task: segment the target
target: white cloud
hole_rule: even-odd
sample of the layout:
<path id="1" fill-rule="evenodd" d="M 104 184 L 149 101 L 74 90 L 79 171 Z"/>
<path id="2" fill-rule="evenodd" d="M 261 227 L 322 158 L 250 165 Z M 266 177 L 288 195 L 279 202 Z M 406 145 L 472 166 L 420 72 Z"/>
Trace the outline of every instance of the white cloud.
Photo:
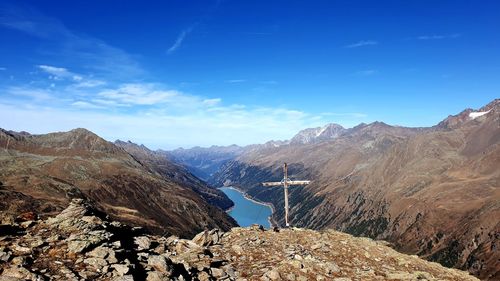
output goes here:
<path id="1" fill-rule="evenodd" d="M 98 93 L 99 97 L 105 100 L 109 100 L 132 105 L 153 105 L 163 103 L 175 103 L 182 99 L 188 97 L 175 90 L 164 90 L 156 89 L 153 84 L 125 84 L 117 88 L 104 90 Z"/>
<path id="2" fill-rule="evenodd" d="M 207 105 L 208 106 L 214 106 L 220 103 L 221 101 L 221 99 L 219 98 L 215 98 L 213 99 L 207 99 L 203 100 L 203 104 Z"/>
<path id="3" fill-rule="evenodd" d="M 46 73 L 50 74 L 49 79 L 59 81 L 64 80 L 68 80 L 74 82 L 71 86 L 75 88 L 92 88 L 105 85 L 106 83 L 105 81 L 94 79 L 90 79 L 80 74 L 75 73 L 70 71 L 66 68 L 62 67 L 58 67 L 47 65 L 37 65 L 38 68 Z"/>
<path id="4" fill-rule="evenodd" d="M 108 100 L 96 98 L 93 98 L 89 101 L 91 102 L 98 105 L 102 106 L 106 106 L 107 108 L 118 107 L 130 107 L 130 105 L 117 102 L 117 101 L 112 100 Z"/>
<path id="5" fill-rule="evenodd" d="M 37 67 L 42 70 L 48 73 L 58 76 L 66 76 L 70 75 L 69 71 L 65 68 L 51 66 L 45 65 L 38 65 Z"/>
<path id="6" fill-rule="evenodd" d="M 47 65 L 37 65 L 38 68 L 45 72 L 49 74 L 51 74 L 50 78 L 54 80 L 70 79 L 74 81 L 80 81 L 84 78 L 83 77 L 77 74 L 70 72 L 67 68 L 51 66 Z"/>
<path id="7" fill-rule="evenodd" d="M 366 46 L 374 45 L 378 45 L 378 43 L 377 41 L 367 40 L 365 41 L 360 41 L 349 45 L 343 46 L 346 48 L 356 48 Z"/>
<path id="8" fill-rule="evenodd" d="M 74 87 L 79 88 L 92 88 L 100 86 L 106 85 L 106 82 L 101 80 L 84 80 L 74 85 Z"/>
<path id="9" fill-rule="evenodd" d="M 14 86 L 15 87 L 10 87 L 5 90 L 6 93 L 14 97 L 15 98 L 19 97 L 24 99 L 27 98 L 34 101 L 41 101 L 54 100 L 55 98 L 52 92 L 46 89 L 35 88 Z"/>
<path id="10" fill-rule="evenodd" d="M 0 71 L 4 71 L 8 69 L 4 67 L 0 67 Z"/>
<path id="11" fill-rule="evenodd" d="M 169 55 L 173 53 L 178 49 L 180 48 L 186 38 L 197 26 L 208 18 L 210 14 L 214 12 L 219 6 L 222 2 L 222 0 L 217 0 L 200 18 L 189 27 L 181 31 L 181 32 L 177 37 L 174 43 L 171 47 L 166 50 L 167 54 Z"/>
<path id="12" fill-rule="evenodd" d="M 75 107 L 87 109 L 100 109 L 104 108 L 104 107 L 84 101 L 75 101 L 77 102 L 73 102 L 71 105 Z"/>
<path id="13" fill-rule="evenodd" d="M 230 80 L 225 80 L 226 83 L 242 83 L 247 81 L 244 79 L 232 79 Z"/>
<path id="14" fill-rule="evenodd" d="M 182 44 L 188 34 L 191 33 L 194 27 L 190 27 L 182 31 L 181 32 L 176 39 L 173 45 L 167 50 L 167 54 L 171 54 L 177 50 Z"/>
<path id="15" fill-rule="evenodd" d="M 188 94 L 175 90 L 166 88 L 160 84 L 148 83 L 130 83 L 123 84 L 115 88 L 110 88 L 102 90 L 97 93 L 92 101 L 99 104 L 106 104 L 110 106 L 140 106 L 153 107 L 159 111 L 188 110 L 195 110 L 201 108 L 206 108 L 218 106 L 221 102 L 221 98 L 206 98 Z"/>

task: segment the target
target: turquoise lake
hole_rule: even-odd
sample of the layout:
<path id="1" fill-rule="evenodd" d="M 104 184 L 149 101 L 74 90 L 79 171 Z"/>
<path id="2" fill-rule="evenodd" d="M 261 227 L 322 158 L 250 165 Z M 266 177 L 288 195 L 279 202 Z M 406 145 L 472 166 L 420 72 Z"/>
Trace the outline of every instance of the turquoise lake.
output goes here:
<path id="1" fill-rule="evenodd" d="M 271 207 L 264 205 L 256 203 L 250 200 L 245 198 L 243 194 L 238 190 L 227 187 L 219 188 L 234 202 L 235 206 L 227 213 L 236 220 L 239 225 L 243 227 L 249 226 L 253 224 L 259 224 L 267 228 L 271 227 L 270 223 L 268 219 L 271 215 L 272 211 Z"/>

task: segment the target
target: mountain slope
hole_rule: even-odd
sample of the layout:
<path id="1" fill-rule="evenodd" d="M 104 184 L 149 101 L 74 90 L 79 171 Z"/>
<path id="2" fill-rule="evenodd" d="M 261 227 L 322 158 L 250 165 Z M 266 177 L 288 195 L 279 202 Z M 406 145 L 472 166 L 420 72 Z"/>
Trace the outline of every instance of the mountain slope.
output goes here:
<path id="1" fill-rule="evenodd" d="M 225 210 L 233 206 L 234 204 L 224 193 L 215 188 L 212 188 L 189 172 L 186 168 L 169 160 L 165 154 L 161 152 L 148 150 L 148 148 L 142 145 L 140 146 L 134 143 L 117 140 L 114 145 L 121 147 L 131 155 L 146 168 L 152 173 L 155 173 L 163 177 L 167 178 L 180 185 L 188 187 L 203 197 L 208 202 Z"/>
<path id="2" fill-rule="evenodd" d="M 209 204 L 188 186 L 164 175 L 152 172 L 123 149 L 84 129 L 76 129 L 68 132 L 39 135 L 22 134 L 0 130 L 0 183 L 0 210 L 4 221 L 22 212 L 33 211 L 42 214 L 52 214 L 62 209 L 71 198 L 86 198 L 94 202 L 99 209 L 118 220 L 145 227 L 152 231 L 159 233 L 167 232 L 185 237 L 193 235 L 207 227 L 219 227 L 225 230 L 236 224 L 223 210 Z"/>
<path id="3" fill-rule="evenodd" d="M 283 194 L 280 188 L 264 188 L 259 184 L 264 181 L 282 179 L 281 164 L 288 162 L 291 177 L 313 180 L 310 186 L 291 188 L 291 225 L 316 229 L 333 228 L 353 234 L 388 240 L 399 250 L 420 255 L 446 265 L 465 269 L 482 278 L 500 277 L 500 254 L 497 249 L 500 235 L 500 100 L 496 100 L 477 111 L 467 110 L 458 115 L 449 117 L 433 128 L 413 128 L 395 127 L 382 123 L 362 124 L 346 131 L 332 141 L 294 146 L 283 146 L 277 149 L 263 149 L 249 152 L 226 164 L 210 180 L 215 185 L 236 185 L 252 196 L 277 206 L 274 218 L 283 223 Z"/>

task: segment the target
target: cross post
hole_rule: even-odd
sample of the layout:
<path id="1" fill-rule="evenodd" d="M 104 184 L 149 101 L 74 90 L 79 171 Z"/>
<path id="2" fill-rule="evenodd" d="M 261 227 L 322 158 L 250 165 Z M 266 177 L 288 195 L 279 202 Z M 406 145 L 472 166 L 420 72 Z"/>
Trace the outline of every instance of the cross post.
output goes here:
<path id="1" fill-rule="evenodd" d="M 288 221 L 289 213 L 288 191 L 288 187 L 292 185 L 306 185 L 310 183 L 310 181 L 308 180 L 295 180 L 293 181 L 288 178 L 287 163 L 284 163 L 283 167 L 284 177 L 280 182 L 266 182 L 262 183 L 264 187 L 265 186 L 283 186 L 284 190 L 285 212 L 285 219 L 286 227 L 289 227 L 289 219 Z"/>

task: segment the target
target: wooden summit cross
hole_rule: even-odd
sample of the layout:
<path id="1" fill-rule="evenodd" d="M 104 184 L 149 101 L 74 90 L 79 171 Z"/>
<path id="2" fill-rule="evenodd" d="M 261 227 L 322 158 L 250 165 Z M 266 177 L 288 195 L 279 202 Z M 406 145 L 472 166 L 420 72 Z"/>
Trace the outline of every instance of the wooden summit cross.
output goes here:
<path id="1" fill-rule="evenodd" d="M 293 185 L 306 185 L 310 183 L 310 181 L 308 180 L 293 180 L 293 181 L 288 178 L 287 165 L 287 163 L 284 163 L 283 167 L 284 173 L 284 178 L 279 182 L 266 182 L 262 183 L 264 187 L 265 186 L 283 186 L 284 190 L 285 208 L 285 217 L 286 227 L 289 227 L 288 214 L 289 214 L 288 193 L 288 186 Z"/>

